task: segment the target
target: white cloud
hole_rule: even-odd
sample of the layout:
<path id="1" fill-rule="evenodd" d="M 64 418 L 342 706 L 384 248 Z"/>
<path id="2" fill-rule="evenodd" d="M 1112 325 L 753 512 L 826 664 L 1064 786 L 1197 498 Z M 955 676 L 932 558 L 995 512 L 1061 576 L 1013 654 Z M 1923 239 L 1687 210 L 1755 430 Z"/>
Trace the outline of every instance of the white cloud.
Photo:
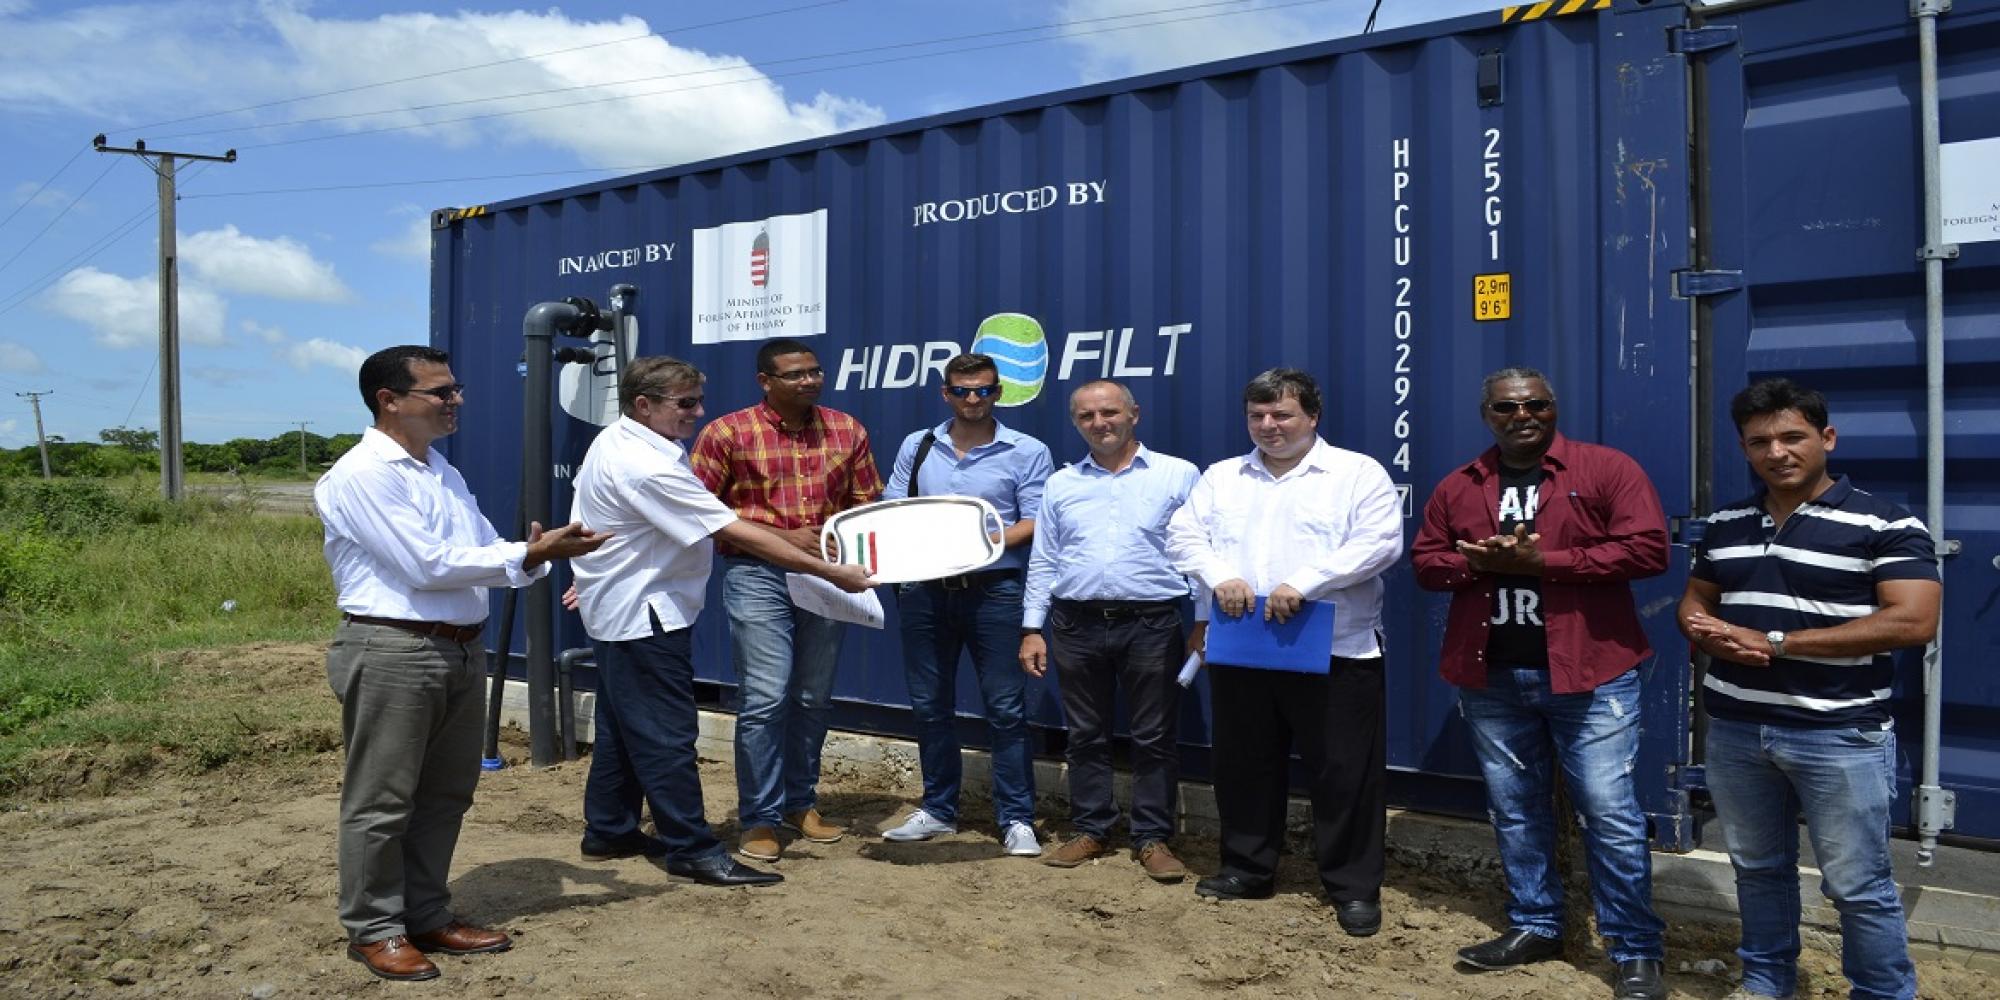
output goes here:
<path id="1" fill-rule="evenodd" d="M 47 308 L 90 329 L 100 347 L 119 349 L 155 346 L 158 342 L 158 283 L 155 275 L 129 278 L 85 266 L 66 273 L 41 299 Z M 227 304 L 219 295 L 201 285 L 184 282 L 179 289 L 180 332 L 183 343 L 217 347 L 227 342 L 224 333 Z"/>
<path id="2" fill-rule="evenodd" d="M 406 258 L 428 261 L 431 253 L 431 239 L 432 231 L 428 212 L 419 212 L 415 216 L 407 219 L 396 234 L 371 244 L 371 250 L 386 256 Z"/>
<path id="3" fill-rule="evenodd" d="M 370 19 L 318 18 L 297 4 L 243 0 L 199 4 L 186 1 L 93 7 L 10 18 L 0 37 L 0 107 L 25 113 L 131 120 L 267 102 L 275 96 L 329 92 L 451 67 L 483 64 L 587 45 L 580 51 L 426 79 L 395 87 L 372 87 L 260 112 L 260 121 L 347 114 L 586 86 L 594 89 L 424 111 L 408 111 L 255 135 L 293 137 L 327 130 L 376 128 L 620 96 L 627 100 L 533 114 L 423 127 L 415 132 L 456 146 L 499 139 L 568 149 L 590 163 L 621 166 L 681 162 L 881 123 L 883 112 L 866 102 L 821 91 L 801 101 L 739 57 L 677 46 L 655 35 L 609 45 L 653 30 L 639 16 L 597 21 L 571 18 L 558 10 L 389 14 Z M 243 115 L 188 122 L 180 135 L 249 123 Z"/>
<path id="4" fill-rule="evenodd" d="M 45 369 L 45 365 L 35 352 L 25 346 L 10 341 L 0 341 L 0 372 L 28 374 L 39 373 Z"/>
<path id="5" fill-rule="evenodd" d="M 268 344 L 285 344 L 290 338 L 282 328 L 266 326 L 252 319 L 245 319 L 240 321 L 239 326 L 242 331 Z"/>
<path id="6" fill-rule="evenodd" d="M 369 353 L 361 348 L 315 337 L 305 341 L 291 344 L 279 350 L 276 354 L 301 372 L 316 366 L 326 367 L 350 374 L 357 372 Z"/>
<path id="7" fill-rule="evenodd" d="M 6 441 L 11 442 L 25 437 L 25 435 L 17 436 L 17 429 L 20 425 L 19 421 L 15 419 L 0 420 L 0 441 Z"/>
<path id="8" fill-rule="evenodd" d="M 189 271 L 204 281 L 225 291 L 289 300 L 315 302 L 343 302 L 353 297 L 330 264 L 317 260 L 305 245 L 286 236 L 267 240 L 242 233 L 232 224 L 179 237 L 180 253 Z"/>
<path id="9" fill-rule="evenodd" d="M 45 188 L 36 181 L 22 181 L 15 186 L 10 193 L 9 204 L 30 207 L 58 208 L 75 199 L 70 194 L 58 188 L 52 187 Z"/>

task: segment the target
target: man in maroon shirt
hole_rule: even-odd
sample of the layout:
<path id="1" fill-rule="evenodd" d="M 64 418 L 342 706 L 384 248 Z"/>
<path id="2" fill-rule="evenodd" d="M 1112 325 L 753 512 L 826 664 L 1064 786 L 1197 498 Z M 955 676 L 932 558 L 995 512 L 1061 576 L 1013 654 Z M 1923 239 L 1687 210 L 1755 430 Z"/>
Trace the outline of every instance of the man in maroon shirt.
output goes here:
<path id="1" fill-rule="evenodd" d="M 1667 566 L 1667 535 L 1656 491 L 1637 463 L 1617 450 L 1567 439 L 1557 431 L 1556 397 L 1541 372 L 1514 366 L 1486 376 L 1480 410 L 1497 444 L 1444 478 L 1427 502 L 1412 556 L 1420 586 L 1453 594 L 1441 656 L 1440 674 L 1460 689 L 1460 705 L 1480 761 L 1509 894 L 1509 930 L 1493 940 L 1459 950 L 1459 960 L 1476 968 L 1497 970 L 1561 955 L 1563 890 L 1554 855 L 1553 770 L 1560 764 L 1583 827 L 1600 931 L 1617 966 L 1616 995 L 1621 1000 L 1662 998 L 1663 923 L 1651 907 L 1648 833 L 1631 776 L 1639 744 L 1640 666 L 1650 655 L 1628 582 L 1660 574 Z"/>

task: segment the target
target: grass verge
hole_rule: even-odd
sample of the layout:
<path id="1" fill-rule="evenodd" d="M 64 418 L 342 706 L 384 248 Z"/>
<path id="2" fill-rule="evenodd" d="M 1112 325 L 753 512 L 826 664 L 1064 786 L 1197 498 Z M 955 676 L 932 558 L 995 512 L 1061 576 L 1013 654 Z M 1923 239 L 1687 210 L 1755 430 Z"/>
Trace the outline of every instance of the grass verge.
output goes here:
<path id="1" fill-rule="evenodd" d="M 253 516 L 243 505 L 197 499 L 169 505 L 130 489 L 83 481 L 48 483 L 0 482 L 0 796 L 11 798 L 113 788 L 120 776 L 167 767 L 203 771 L 249 754 L 321 750 L 338 745 L 337 710 L 317 675 L 296 654 L 276 657 L 256 644 L 323 641 L 335 621 L 331 583 L 320 556 L 320 527 L 312 517 Z"/>

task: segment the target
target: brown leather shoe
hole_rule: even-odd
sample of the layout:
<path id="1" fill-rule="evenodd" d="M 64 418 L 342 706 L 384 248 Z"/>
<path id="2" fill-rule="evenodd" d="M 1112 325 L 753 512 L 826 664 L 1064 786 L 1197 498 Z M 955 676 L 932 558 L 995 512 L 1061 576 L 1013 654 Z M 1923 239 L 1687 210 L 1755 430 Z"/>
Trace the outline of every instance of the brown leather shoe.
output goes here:
<path id="1" fill-rule="evenodd" d="M 840 841 L 844 835 L 844 829 L 825 820 L 814 807 L 804 811 L 787 815 L 784 820 L 783 826 L 798 833 L 800 837 L 810 842 L 826 844 Z"/>
<path id="2" fill-rule="evenodd" d="M 507 951 L 512 945 L 511 938 L 501 931 L 477 927 L 454 919 L 445 926 L 429 932 L 409 935 L 409 942 L 422 951 L 458 955 Z"/>
<path id="3" fill-rule="evenodd" d="M 1109 853 L 1108 847 L 1094 837 L 1084 834 L 1079 834 L 1052 850 L 1042 858 L 1042 862 L 1047 865 L 1060 868 L 1074 868 L 1090 860 Z"/>
<path id="4" fill-rule="evenodd" d="M 363 964 L 371 973 L 383 979 L 399 981 L 419 981 L 438 978 L 440 970 L 403 936 L 395 936 L 382 940 L 361 944 L 350 944 L 347 951 L 348 957 Z"/>
<path id="5" fill-rule="evenodd" d="M 739 841 L 738 853 L 750 859 L 767 862 L 774 862 L 780 859 L 781 847 L 774 829 L 768 826 L 757 826 L 744 831 Z"/>
<path id="6" fill-rule="evenodd" d="M 1189 871 L 1163 841 L 1153 841 L 1142 846 L 1138 851 L 1138 861 L 1149 877 L 1158 882 L 1169 884 L 1183 882 Z"/>

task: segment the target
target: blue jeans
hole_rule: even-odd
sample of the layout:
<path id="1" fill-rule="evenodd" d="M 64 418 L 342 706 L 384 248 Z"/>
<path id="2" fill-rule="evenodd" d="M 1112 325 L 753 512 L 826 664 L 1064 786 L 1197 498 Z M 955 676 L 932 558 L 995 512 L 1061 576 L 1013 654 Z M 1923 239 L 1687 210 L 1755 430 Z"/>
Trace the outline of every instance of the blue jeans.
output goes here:
<path id="1" fill-rule="evenodd" d="M 783 816 L 814 807 L 843 628 L 841 624 L 795 608 L 790 599 L 783 570 L 760 560 L 731 556 L 724 560 L 723 597 L 729 620 L 738 684 L 738 711 L 735 734 L 735 762 L 741 827 L 778 826 Z"/>
<path id="2" fill-rule="evenodd" d="M 593 643 L 599 678 L 594 717 L 594 742 L 584 797 L 585 832 L 594 839 L 615 840 L 637 833 L 642 800 L 650 807 L 659 839 L 667 846 L 671 860 L 693 860 L 720 854 L 723 849 L 705 820 L 696 746 L 698 719 L 693 687 L 690 628 L 664 632 L 655 618 L 651 636 L 630 641 L 602 641 Z"/>
<path id="3" fill-rule="evenodd" d="M 1664 958 L 1663 923 L 1651 906 L 1651 867 L 1645 817 L 1637 801 L 1632 771 L 1637 757 L 1641 684 L 1635 668 L 1587 693 L 1555 694 L 1550 690 L 1547 670 L 1495 668 L 1488 671 L 1488 687 L 1460 689 L 1460 710 L 1469 725 L 1487 789 L 1489 808 L 1510 896 L 1506 910 L 1511 927 L 1558 939 L 1563 933 L 1563 889 L 1555 860 L 1554 767 L 1559 763 L 1583 832 L 1599 931 L 1606 939 L 1613 962 Z"/>
<path id="4" fill-rule="evenodd" d="M 1796 728 L 1711 719 L 1705 746 L 1707 780 L 1735 871 L 1742 931 L 1739 952 L 1744 968 L 1744 986 L 1753 992 L 1782 997 L 1796 988 L 1800 911 L 1797 819 L 1803 811 L 1822 877 L 1821 890 L 1841 915 L 1843 969 L 1856 999 L 1907 1000 L 1917 995 L 1916 973 L 1908 954 L 1905 920 L 1888 849 L 1889 810 L 1896 791 L 1895 740 L 1892 728 Z"/>
<path id="5" fill-rule="evenodd" d="M 1003 830 L 1011 822 L 1032 823 L 1034 811 L 1032 759 L 1025 719 L 1025 675 L 1019 665 L 1023 586 L 1018 574 L 980 578 L 963 590 L 948 590 L 936 583 L 903 584 L 897 588 L 906 675 L 916 725 L 924 790 L 922 808 L 937 820 L 956 824 L 963 775 L 955 712 L 956 676 L 962 652 L 970 651 L 992 740 L 993 799 L 997 821 Z"/>

